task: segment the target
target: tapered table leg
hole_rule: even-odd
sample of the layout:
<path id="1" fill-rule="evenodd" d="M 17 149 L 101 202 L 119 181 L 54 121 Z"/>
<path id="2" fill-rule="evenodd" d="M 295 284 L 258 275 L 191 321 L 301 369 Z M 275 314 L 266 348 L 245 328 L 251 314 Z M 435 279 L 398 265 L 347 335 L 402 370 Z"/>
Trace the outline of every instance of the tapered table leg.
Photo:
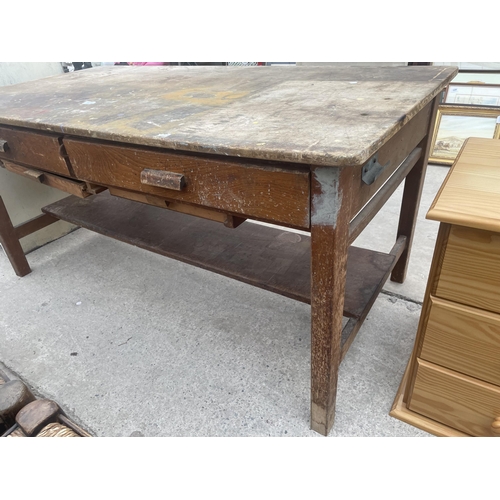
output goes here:
<path id="1" fill-rule="evenodd" d="M 421 196 L 423 188 L 434 127 L 439 101 L 435 98 L 431 115 L 427 134 L 418 146 L 422 149 L 423 153 L 420 158 L 407 176 L 405 180 L 397 237 L 406 236 L 407 240 L 407 247 L 396 264 L 391 275 L 391 281 L 403 283 L 405 279 L 408 266 Z"/>
<path id="2" fill-rule="evenodd" d="M 311 428 L 320 434 L 327 435 L 334 423 L 336 393 L 337 389 L 338 370 L 341 358 L 341 337 L 347 262 L 349 218 L 350 214 L 352 175 L 351 169 L 319 168 L 313 172 L 312 183 L 311 239 Z"/>
<path id="3" fill-rule="evenodd" d="M 31 269 L 26 258 L 23 250 L 4 203 L 0 196 L 0 243 L 5 251 L 10 262 L 13 267 L 16 274 L 21 277 L 30 273 Z"/>

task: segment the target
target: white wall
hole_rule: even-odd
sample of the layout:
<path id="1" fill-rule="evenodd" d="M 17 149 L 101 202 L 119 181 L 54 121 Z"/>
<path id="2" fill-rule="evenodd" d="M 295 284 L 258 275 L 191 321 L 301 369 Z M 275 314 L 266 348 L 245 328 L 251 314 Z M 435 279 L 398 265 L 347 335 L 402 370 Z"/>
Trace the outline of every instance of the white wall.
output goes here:
<path id="1" fill-rule="evenodd" d="M 14 225 L 20 224 L 41 214 L 40 208 L 67 196 L 67 193 L 42 185 L 1 168 L 0 169 L 0 194 L 5 204 Z M 60 62 L 46 63 L 32 63 L 0 62 L 0 86 L 10 85 L 64 73 Z M 76 227 L 63 221 L 59 221 L 22 239 L 21 244 L 26 253 L 66 234 Z M 0 258 L 6 258 L 4 253 Z"/>

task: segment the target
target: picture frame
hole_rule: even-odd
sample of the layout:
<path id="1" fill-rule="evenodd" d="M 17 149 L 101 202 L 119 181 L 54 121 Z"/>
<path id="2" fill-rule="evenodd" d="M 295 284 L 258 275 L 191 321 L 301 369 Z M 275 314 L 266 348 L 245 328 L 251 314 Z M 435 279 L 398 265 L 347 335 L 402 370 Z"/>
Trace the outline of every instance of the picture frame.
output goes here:
<path id="1" fill-rule="evenodd" d="M 481 72 L 459 71 L 452 81 L 452 83 L 458 83 L 481 84 L 500 84 L 500 71 L 488 72 Z"/>
<path id="2" fill-rule="evenodd" d="M 500 84 L 466 83 L 452 81 L 447 88 L 444 96 L 443 103 L 448 104 L 484 106 L 493 106 L 500 107 Z"/>
<path id="3" fill-rule="evenodd" d="M 500 139 L 500 107 L 453 105 L 443 104 L 438 107 L 433 135 L 430 148 L 429 163 L 444 165 L 452 165 L 465 140 L 470 137 L 479 137 Z"/>
<path id="4" fill-rule="evenodd" d="M 460 72 L 495 72 L 500 71 L 500 62 L 433 62 L 432 65 L 435 66 L 457 66 Z"/>

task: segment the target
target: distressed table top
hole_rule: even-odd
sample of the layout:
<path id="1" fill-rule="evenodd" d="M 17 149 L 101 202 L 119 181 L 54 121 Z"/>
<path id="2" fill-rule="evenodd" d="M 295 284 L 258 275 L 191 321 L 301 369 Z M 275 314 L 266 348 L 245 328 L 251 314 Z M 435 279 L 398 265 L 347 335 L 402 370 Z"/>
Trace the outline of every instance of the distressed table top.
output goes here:
<path id="1" fill-rule="evenodd" d="M 427 66 L 377 67 L 290 66 L 286 67 L 178 67 L 160 66 L 144 67 L 104 66 L 0 88 L 0 124 L 4 124 L 134 144 L 240 157 L 296 162 L 324 166 L 355 166 L 363 163 L 445 87 L 457 72 L 456 68 Z"/>

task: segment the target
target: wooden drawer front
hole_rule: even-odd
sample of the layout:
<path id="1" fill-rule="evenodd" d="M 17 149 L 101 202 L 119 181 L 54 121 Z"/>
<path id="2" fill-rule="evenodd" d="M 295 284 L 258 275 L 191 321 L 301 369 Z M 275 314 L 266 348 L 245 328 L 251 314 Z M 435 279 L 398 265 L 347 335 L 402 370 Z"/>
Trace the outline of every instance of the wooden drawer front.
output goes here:
<path id="1" fill-rule="evenodd" d="M 5 141 L 5 143 L 0 149 L 0 158 L 17 162 L 35 167 L 39 169 L 67 176 L 71 175 L 66 164 L 65 160 L 60 153 L 60 145 L 57 136 L 48 135 L 29 131 L 23 131 L 0 127 L 0 141 Z"/>
<path id="2" fill-rule="evenodd" d="M 500 234 L 487 231 L 452 225 L 436 290 L 436 295 L 440 297 L 493 312 L 500 313 Z"/>
<path id="3" fill-rule="evenodd" d="M 498 436 L 492 428 L 492 424 L 500 415 L 500 388 L 418 359 L 418 365 L 416 378 L 409 406 L 409 409 L 473 436 Z"/>
<path id="4" fill-rule="evenodd" d="M 425 336 L 420 356 L 423 359 L 459 372 L 500 386 L 500 316 L 496 314 L 431 297 L 431 308 L 425 331 Z"/>
<path id="5" fill-rule="evenodd" d="M 122 146 L 106 145 L 71 139 L 63 139 L 71 163 L 78 178 L 100 184 L 157 195 L 172 200 L 182 201 L 269 221 L 274 221 L 304 229 L 309 227 L 309 175 L 307 171 L 240 165 L 236 163 L 220 161 L 173 153 Z M 141 173 L 145 170 L 153 170 L 164 171 L 183 175 L 185 186 L 178 190 L 144 184 L 141 180 Z"/>

